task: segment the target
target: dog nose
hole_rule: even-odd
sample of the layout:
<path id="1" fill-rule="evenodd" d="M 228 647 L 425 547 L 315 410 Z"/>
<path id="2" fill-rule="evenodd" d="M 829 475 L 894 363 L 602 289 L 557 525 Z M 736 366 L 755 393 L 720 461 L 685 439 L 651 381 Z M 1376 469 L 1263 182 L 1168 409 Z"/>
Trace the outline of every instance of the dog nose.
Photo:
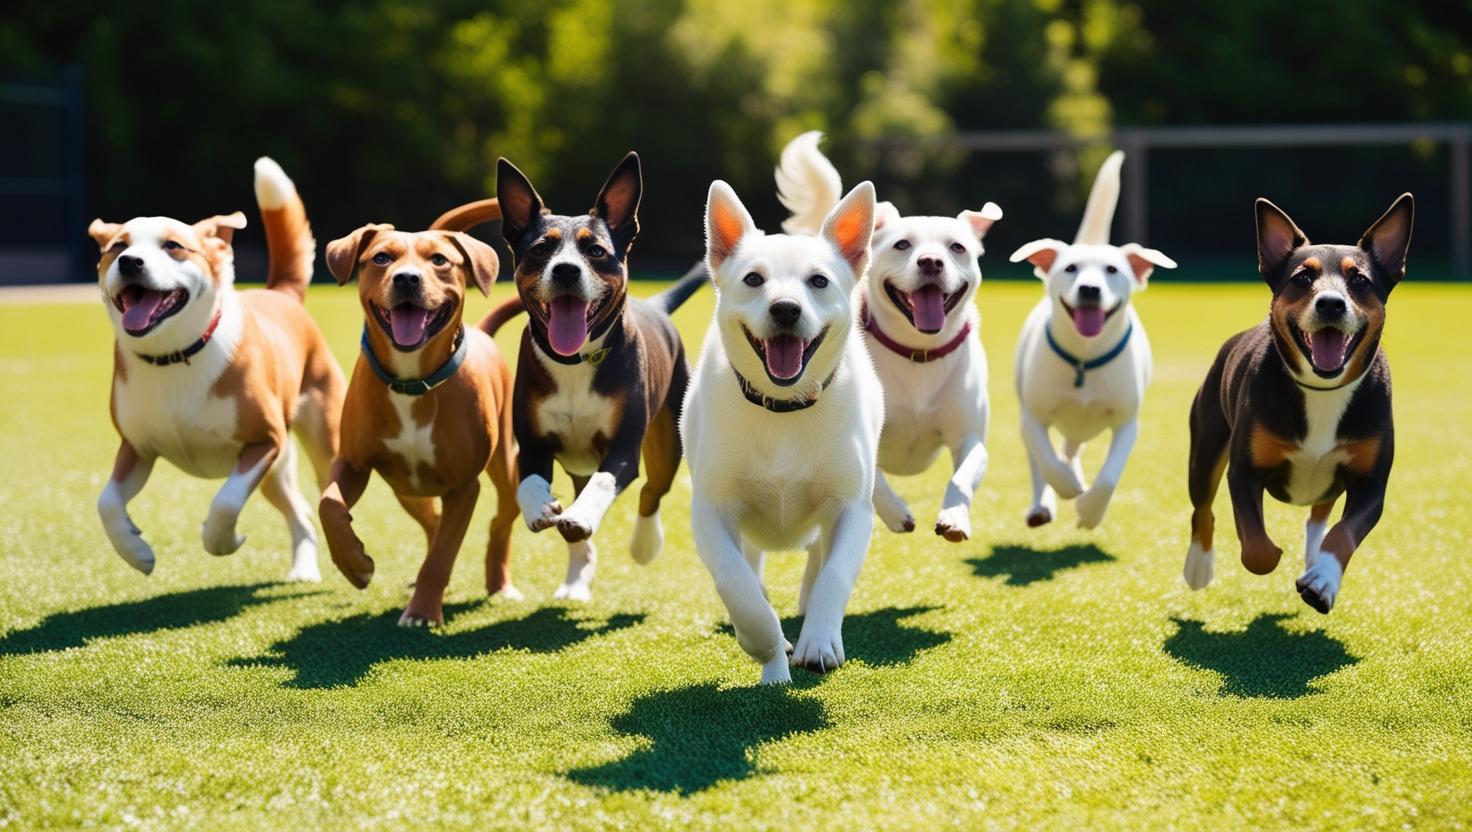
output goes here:
<path id="1" fill-rule="evenodd" d="M 1080 285 L 1077 290 L 1077 296 L 1080 301 L 1099 301 L 1102 295 L 1100 287 L 1092 285 Z"/>
<path id="2" fill-rule="evenodd" d="M 790 326 L 794 324 L 800 319 L 802 312 L 801 304 L 789 299 L 775 301 L 769 308 L 769 314 L 776 323 L 783 326 Z"/>
<path id="3" fill-rule="evenodd" d="M 135 277 L 143 273 L 143 261 L 140 257 L 129 255 L 124 255 L 117 258 L 117 263 L 119 271 L 124 277 Z"/>
<path id="4" fill-rule="evenodd" d="M 1336 318 L 1341 317 L 1347 312 L 1347 304 L 1344 298 L 1336 293 L 1326 293 L 1319 296 L 1315 302 L 1315 309 L 1320 316 L 1328 318 Z"/>
<path id="5" fill-rule="evenodd" d="M 917 265 L 921 272 L 926 275 L 933 275 L 938 274 L 944 269 L 944 262 L 938 257 L 927 255 L 918 258 Z"/>
<path id="6" fill-rule="evenodd" d="M 562 262 L 554 265 L 551 270 L 551 276 L 554 282 L 564 284 L 578 284 L 581 280 L 582 270 L 577 264 L 566 262 Z"/>
<path id="7" fill-rule="evenodd" d="M 417 289 L 421 282 L 421 276 L 418 272 L 404 271 L 395 274 L 392 279 L 394 288 L 404 290 Z"/>

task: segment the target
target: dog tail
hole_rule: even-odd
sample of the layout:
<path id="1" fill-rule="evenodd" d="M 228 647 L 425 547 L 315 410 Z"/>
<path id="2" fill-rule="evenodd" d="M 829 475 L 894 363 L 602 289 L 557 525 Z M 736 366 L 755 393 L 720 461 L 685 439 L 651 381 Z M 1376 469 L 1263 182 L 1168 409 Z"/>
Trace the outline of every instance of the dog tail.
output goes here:
<path id="1" fill-rule="evenodd" d="M 820 131 L 810 131 L 802 134 L 790 141 L 782 151 L 779 165 L 775 172 L 779 200 L 793 215 L 783 222 L 783 230 L 788 233 L 817 234 L 828 214 L 839 202 L 842 196 L 842 183 L 839 172 L 817 147 L 824 136 Z"/>
<path id="2" fill-rule="evenodd" d="M 1120 191 L 1120 172 L 1125 153 L 1116 149 L 1104 162 L 1096 175 L 1074 244 L 1107 245 Z"/>
<path id="3" fill-rule="evenodd" d="M 700 261 L 695 264 L 671 286 L 650 299 L 650 302 L 662 307 L 667 314 L 675 311 L 701 287 L 710 281 L 705 261 Z"/>
<path id="4" fill-rule="evenodd" d="M 465 231 L 477 225 L 502 219 L 498 198 L 489 198 L 465 204 L 445 212 L 431 224 L 430 230 Z"/>
<path id="5" fill-rule="evenodd" d="M 254 188 L 266 235 L 269 260 L 267 287 L 304 300 L 307 287 L 311 281 L 316 245 L 303 202 L 293 182 L 275 161 L 267 157 L 261 157 L 254 164 Z"/>
<path id="6" fill-rule="evenodd" d="M 478 322 L 477 327 L 487 334 L 494 337 L 500 328 L 523 312 L 524 308 L 519 297 L 513 297 L 496 307 Z"/>

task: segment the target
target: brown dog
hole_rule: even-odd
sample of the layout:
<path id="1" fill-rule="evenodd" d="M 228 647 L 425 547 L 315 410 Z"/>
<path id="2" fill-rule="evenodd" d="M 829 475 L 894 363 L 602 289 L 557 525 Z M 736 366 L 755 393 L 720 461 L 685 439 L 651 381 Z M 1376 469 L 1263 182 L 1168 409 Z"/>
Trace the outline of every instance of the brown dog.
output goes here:
<path id="1" fill-rule="evenodd" d="M 342 420 L 342 444 L 318 510 L 334 563 L 357 588 L 367 587 L 375 567 L 352 528 L 350 510 L 362 495 L 372 471 L 382 476 L 427 535 L 430 546 L 400 624 L 408 627 L 443 623 L 442 599 L 480 491 L 479 474 L 487 471 L 498 492 L 498 510 L 492 522 L 486 560 L 487 592 L 520 598 L 509 577 L 510 534 L 519 510 L 515 500 L 517 455 L 512 428 L 512 374 L 491 338 L 477 328 L 462 326 L 465 290 L 471 282 L 487 294 L 500 268 L 493 248 L 463 233 L 444 231 L 409 233 L 381 224 L 367 225 L 327 245 L 327 265 L 341 286 L 357 275 L 365 320 L 362 349 L 350 382 Z M 435 508 L 435 497 L 441 498 L 443 514 Z"/>

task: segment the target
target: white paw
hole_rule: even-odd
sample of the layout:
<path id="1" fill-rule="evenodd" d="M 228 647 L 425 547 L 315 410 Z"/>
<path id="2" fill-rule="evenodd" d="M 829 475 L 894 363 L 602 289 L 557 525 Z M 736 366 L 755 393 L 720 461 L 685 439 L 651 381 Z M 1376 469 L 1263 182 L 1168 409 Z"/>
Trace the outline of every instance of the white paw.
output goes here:
<path id="1" fill-rule="evenodd" d="M 524 514 L 525 520 L 530 530 L 534 532 L 538 532 L 556 525 L 562 512 L 561 503 L 554 501 L 544 504 L 533 512 Z"/>
<path id="2" fill-rule="evenodd" d="M 819 626 L 806 622 L 791 655 L 790 663 L 816 673 L 824 673 L 834 670 L 844 662 L 844 654 L 840 628 Z"/>
<path id="3" fill-rule="evenodd" d="M 509 601 L 518 602 L 524 600 L 524 596 L 522 592 L 513 585 L 507 584 L 493 594 Z"/>
<path id="4" fill-rule="evenodd" d="M 157 559 L 151 547 L 141 536 L 141 532 L 129 522 L 126 530 L 116 531 L 108 528 L 109 539 L 117 552 L 129 565 L 146 575 L 152 574 Z"/>
<path id="5" fill-rule="evenodd" d="M 321 574 L 315 557 L 308 559 L 303 559 L 294 564 L 287 576 L 287 582 L 298 582 L 317 583 L 321 582 Z"/>
<path id="6" fill-rule="evenodd" d="M 1188 549 L 1186 557 L 1183 575 L 1188 586 L 1193 590 L 1199 590 L 1204 588 L 1212 582 L 1214 575 L 1214 567 L 1215 551 L 1203 549 L 1197 541 L 1193 540 Z"/>
<path id="7" fill-rule="evenodd" d="M 791 674 L 786 653 L 781 653 L 762 666 L 761 685 L 783 685 L 791 683 Z"/>
<path id="8" fill-rule="evenodd" d="M 1342 578 L 1343 570 L 1337 558 L 1331 555 L 1320 555 L 1296 582 L 1296 587 L 1305 602 L 1320 613 L 1327 614 L 1333 607 Z"/>
<path id="9" fill-rule="evenodd" d="M 525 521 L 531 531 L 538 532 L 556 524 L 558 516 L 562 513 L 562 506 L 552 496 L 549 482 L 541 477 L 534 475 L 525 479 L 518 485 L 517 500 Z"/>
<path id="10" fill-rule="evenodd" d="M 636 518 L 634 530 L 630 545 L 630 551 L 633 558 L 638 564 L 648 564 L 659 554 L 664 543 L 664 534 L 659 514 L 656 512 L 648 517 L 640 516 Z"/>
<path id="11" fill-rule="evenodd" d="M 233 554 L 245 543 L 245 537 L 237 535 L 236 528 L 237 513 L 221 510 L 212 510 L 203 527 L 202 540 L 204 549 L 211 555 L 222 556 Z"/>
<path id="12" fill-rule="evenodd" d="M 968 506 L 952 506 L 941 511 L 935 525 L 935 532 L 950 542 L 961 542 L 970 538 L 971 528 Z"/>
<path id="13" fill-rule="evenodd" d="M 1079 496 L 1076 505 L 1079 527 L 1087 529 L 1094 529 L 1102 522 L 1110 500 L 1114 492 L 1114 488 L 1096 481 L 1089 489 Z"/>
<path id="14" fill-rule="evenodd" d="M 1052 475 L 1044 478 L 1054 490 L 1058 496 L 1067 499 L 1074 499 L 1084 492 L 1084 485 L 1077 471 L 1067 466 L 1061 465 L 1053 470 Z"/>
<path id="15" fill-rule="evenodd" d="M 439 626 L 440 622 L 432 618 L 422 615 L 413 613 L 406 609 L 402 614 L 398 622 L 398 626 L 405 628 L 433 628 Z"/>
<path id="16" fill-rule="evenodd" d="M 890 499 L 880 497 L 875 499 L 875 509 L 881 520 L 890 531 L 896 533 L 904 533 L 913 532 L 916 526 L 915 520 L 906 503 L 898 498 Z"/>
<path id="17" fill-rule="evenodd" d="M 587 602 L 591 600 L 591 589 L 587 581 L 577 580 L 562 584 L 554 593 L 554 599 L 578 602 Z"/>

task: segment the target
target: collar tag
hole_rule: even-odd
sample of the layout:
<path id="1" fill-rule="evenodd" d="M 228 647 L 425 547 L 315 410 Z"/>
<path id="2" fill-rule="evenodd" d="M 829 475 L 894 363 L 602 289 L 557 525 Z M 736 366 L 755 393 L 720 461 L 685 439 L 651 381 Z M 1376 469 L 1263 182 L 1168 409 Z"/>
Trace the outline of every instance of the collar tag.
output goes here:
<path id="1" fill-rule="evenodd" d="M 604 347 L 589 353 L 581 356 L 589 365 L 596 368 L 606 359 L 610 351 L 609 347 Z"/>

